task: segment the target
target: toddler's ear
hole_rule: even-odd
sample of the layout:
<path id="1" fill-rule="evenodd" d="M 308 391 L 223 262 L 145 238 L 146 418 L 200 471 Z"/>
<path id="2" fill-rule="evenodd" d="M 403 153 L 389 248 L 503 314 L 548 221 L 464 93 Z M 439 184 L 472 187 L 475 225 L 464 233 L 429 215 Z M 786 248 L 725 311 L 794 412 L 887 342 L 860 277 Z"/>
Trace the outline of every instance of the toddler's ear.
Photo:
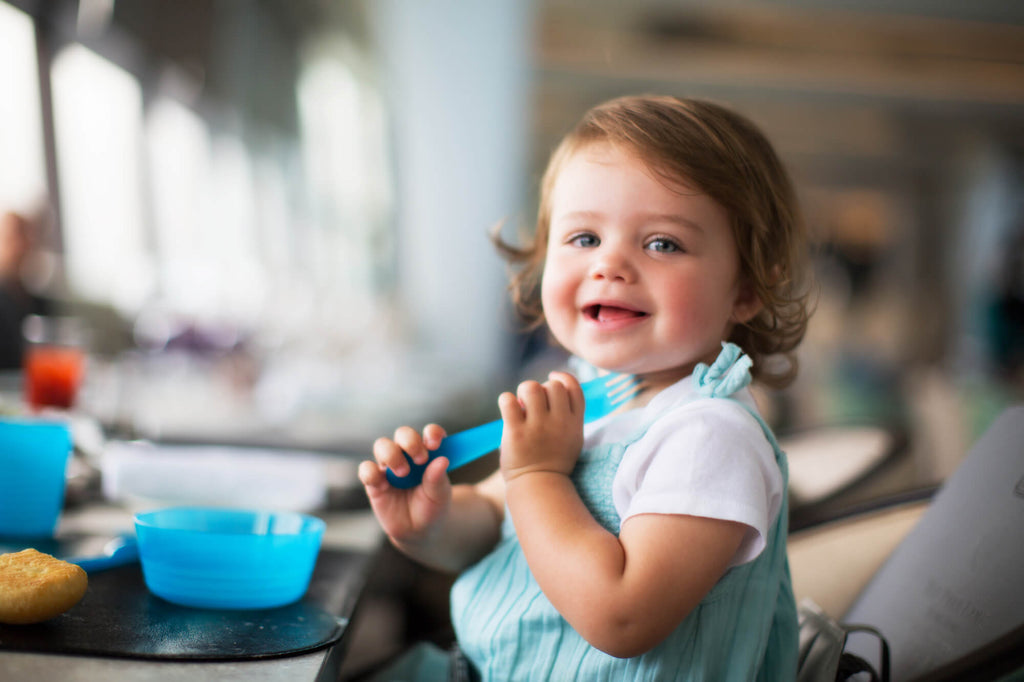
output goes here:
<path id="1" fill-rule="evenodd" d="M 734 305 L 732 319 L 735 323 L 742 324 L 747 322 L 759 313 L 763 306 L 761 299 L 757 295 L 754 287 L 748 279 L 744 279 L 740 284 L 737 296 Z"/>

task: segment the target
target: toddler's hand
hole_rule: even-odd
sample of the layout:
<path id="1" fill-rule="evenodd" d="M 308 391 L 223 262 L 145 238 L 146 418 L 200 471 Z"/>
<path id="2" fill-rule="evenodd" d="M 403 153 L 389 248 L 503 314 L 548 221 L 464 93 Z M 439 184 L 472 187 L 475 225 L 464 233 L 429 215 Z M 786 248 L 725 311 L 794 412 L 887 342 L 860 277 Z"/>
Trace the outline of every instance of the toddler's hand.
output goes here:
<path id="1" fill-rule="evenodd" d="M 393 439 L 380 438 L 373 445 L 374 461 L 365 461 L 360 464 L 358 474 L 367 494 L 371 506 L 385 533 L 393 540 L 402 544 L 415 544 L 428 540 L 429 532 L 444 516 L 449 506 L 452 494 L 451 485 L 446 472 L 448 460 L 442 456 L 437 458 L 425 468 L 421 485 L 406 490 L 396 489 L 387 481 L 385 472 L 389 467 L 396 475 L 403 476 L 409 474 L 409 466 L 404 455 L 406 452 L 418 465 L 428 460 L 428 451 L 437 449 L 445 435 L 444 429 L 434 423 L 424 428 L 422 436 L 410 427 L 404 426 L 396 430 Z"/>
<path id="2" fill-rule="evenodd" d="M 498 397 L 503 423 L 500 463 L 503 475 L 507 482 L 521 475 L 537 471 L 546 471 L 569 475 L 573 469 L 581 451 L 583 440 L 584 397 L 579 382 L 571 374 L 556 372 L 551 374 L 548 381 L 543 384 L 533 381 L 522 382 L 517 390 L 517 396 L 507 392 Z"/>

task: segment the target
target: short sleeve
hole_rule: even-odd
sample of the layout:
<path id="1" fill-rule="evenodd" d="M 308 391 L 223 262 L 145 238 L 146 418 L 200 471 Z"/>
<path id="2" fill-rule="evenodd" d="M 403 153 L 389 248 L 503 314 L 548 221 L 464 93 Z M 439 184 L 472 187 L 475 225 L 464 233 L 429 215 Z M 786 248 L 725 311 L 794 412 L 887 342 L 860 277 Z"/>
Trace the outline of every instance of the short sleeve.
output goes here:
<path id="1" fill-rule="evenodd" d="M 734 521 L 746 525 L 748 530 L 731 565 L 739 565 L 755 559 L 765 547 L 769 528 L 779 512 L 782 496 L 782 475 L 776 462 L 774 452 L 759 423 L 745 408 L 732 400 L 718 399 L 700 399 L 674 408 L 655 422 L 642 437 L 627 449 L 613 483 L 613 500 L 622 521 L 639 514 L 681 514 Z"/>

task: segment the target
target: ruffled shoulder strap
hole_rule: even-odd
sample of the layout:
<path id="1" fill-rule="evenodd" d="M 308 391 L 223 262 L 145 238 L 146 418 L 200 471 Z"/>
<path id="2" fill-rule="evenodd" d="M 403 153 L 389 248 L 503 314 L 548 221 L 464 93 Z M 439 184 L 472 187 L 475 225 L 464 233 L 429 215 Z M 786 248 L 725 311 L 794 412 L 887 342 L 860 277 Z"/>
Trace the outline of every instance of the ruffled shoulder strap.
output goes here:
<path id="1" fill-rule="evenodd" d="M 753 361 L 735 344 L 723 342 L 720 354 L 710 366 L 704 363 L 699 364 L 694 368 L 693 375 L 694 383 L 697 393 L 705 397 L 725 398 L 750 384 L 752 379 L 750 371 Z"/>

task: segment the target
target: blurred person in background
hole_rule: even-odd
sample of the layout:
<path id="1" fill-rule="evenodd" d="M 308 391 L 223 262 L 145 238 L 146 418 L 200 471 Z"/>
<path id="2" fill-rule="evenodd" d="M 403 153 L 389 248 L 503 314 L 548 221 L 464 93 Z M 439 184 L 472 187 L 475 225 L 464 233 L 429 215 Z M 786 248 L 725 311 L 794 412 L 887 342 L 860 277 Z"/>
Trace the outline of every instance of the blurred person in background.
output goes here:
<path id="1" fill-rule="evenodd" d="M 22 323 L 27 316 L 35 314 L 49 314 L 51 305 L 48 300 L 37 293 L 30 284 L 32 265 L 39 247 L 44 223 L 41 214 L 27 215 L 14 211 L 6 211 L 0 218 L 0 370 L 12 370 L 21 368 L 24 345 L 22 330 Z"/>

